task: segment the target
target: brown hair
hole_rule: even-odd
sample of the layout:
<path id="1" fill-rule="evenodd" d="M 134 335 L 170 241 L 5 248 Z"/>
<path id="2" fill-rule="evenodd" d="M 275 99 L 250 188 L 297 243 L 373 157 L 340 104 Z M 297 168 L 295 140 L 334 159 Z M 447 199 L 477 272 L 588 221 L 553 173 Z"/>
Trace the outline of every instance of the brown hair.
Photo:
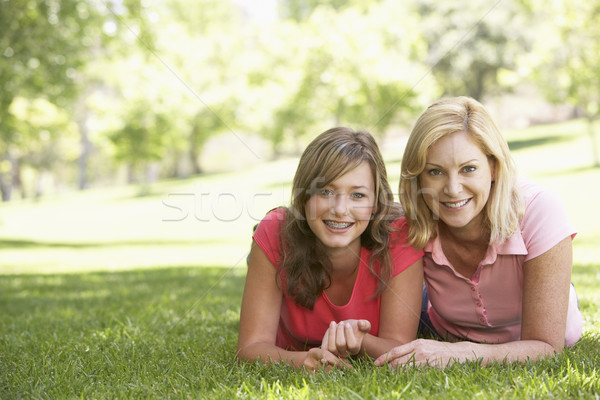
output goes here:
<path id="1" fill-rule="evenodd" d="M 293 180 L 291 205 L 287 210 L 287 220 L 283 227 L 281 238 L 282 258 L 281 267 L 287 280 L 286 289 L 288 294 L 295 297 L 295 302 L 311 310 L 317 298 L 330 284 L 330 273 L 331 265 L 325 253 L 324 247 L 311 230 L 306 219 L 306 203 L 315 191 L 329 184 L 366 161 L 370 166 L 373 176 L 375 196 L 373 215 L 366 229 L 361 236 L 361 245 L 371 250 L 369 269 L 382 280 L 374 296 L 382 292 L 385 283 L 391 275 L 392 266 L 389 250 L 391 227 L 391 222 L 400 215 L 400 207 L 394 203 L 393 194 L 387 180 L 387 174 L 384 162 L 378 147 L 372 135 L 364 131 L 354 131 L 348 128 L 338 127 L 327 130 L 315 138 L 303 152 Z M 377 261 L 381 262 L 379 273 L 375 272 L 373 265 Z"/>

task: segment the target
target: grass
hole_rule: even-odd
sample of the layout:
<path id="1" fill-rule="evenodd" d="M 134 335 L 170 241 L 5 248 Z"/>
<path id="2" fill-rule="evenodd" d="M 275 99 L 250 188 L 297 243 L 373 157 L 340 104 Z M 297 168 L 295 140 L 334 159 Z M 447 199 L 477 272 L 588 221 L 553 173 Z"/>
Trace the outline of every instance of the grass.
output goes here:
<path id="1" fill-rule="evenodd" d="M 38 203 L 18 202 L 0 207 L 0 398 L 216 398 L 312 399 L 327 398 L 369 399 L 386 398 L 600 398 L 600 324 L 598 309 L 600 304 L 599 219 L 595 213 L 600 170 L 586 167 L 587 136 L 579 121 L 545 127 L 552 140 L 544 140 L 544 127 L 506 133 L 519 165 L 530 177 L 558 191 L 579 234 L 574 242 L 574 278 L 586 324 L 584 337 L 577 345 L 552 358 L 538 363 L 480 366 L 476 362 L 453 366 L 445 370 L 408 368 L 395 371 L 374 367 L 369 360 L 355 360 L 353 369 L 313 375 L 287 368 L 238 363 L 235 358 L 239 312 L 251 226 L 271 207 L 285 202 L 297 160 L 282 160 L 235 173 L 217 174 L 187 181 L 160 182 L 152 188 L 153 193 L 140 197 L 134 187 L 58 195 Z M 389 163 L 392 185 L 397 185 L 397 162 Z"/>

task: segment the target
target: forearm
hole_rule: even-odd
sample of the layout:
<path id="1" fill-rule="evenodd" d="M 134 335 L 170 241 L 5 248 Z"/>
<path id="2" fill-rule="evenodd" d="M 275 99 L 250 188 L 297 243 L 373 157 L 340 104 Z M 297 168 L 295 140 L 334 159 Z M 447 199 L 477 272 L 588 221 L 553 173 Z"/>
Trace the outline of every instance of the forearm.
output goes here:
<path id="1" fill-rule="evenodd" d="M 473 361 L 481 359 L 483 366 L 493 362 L 512 362 L 516 361 L 521 362 L 525 362 L 529 360 L 534 361 L 544 357 L 553 356 L 556 352 L 560 352 L 563 349 L 556 349 L 549 344 L 538 340 L 523 340 L 500 344 L 487 344 L 467 342 L 448 343 L 449 354 L 445 358 L 461 362 L 469 360 Z"/>
<path id="2" fill-rule="evenodd" d="M 367 334 L 363 340 L 363 345 L 361 349 L 361 355 L 367 355 L 372 358 L 377 358 L 391 349 L 397 346 L 405 344 L 397 340 L 386 338 L 379 337 Z"/>
<path id="3" fill-rule="evenodd" d="M 288 351 L 271 344 L 265 343 L 253 343 L 237 349 L 238 351 L 237 356 L 239 360 L 250 361 L 260 361 L 265 364 L 277 363 L 284 362 L 289 365 L 296 368 L 302 367 L 307 355 L 307 352 L 295 351 Z"/>

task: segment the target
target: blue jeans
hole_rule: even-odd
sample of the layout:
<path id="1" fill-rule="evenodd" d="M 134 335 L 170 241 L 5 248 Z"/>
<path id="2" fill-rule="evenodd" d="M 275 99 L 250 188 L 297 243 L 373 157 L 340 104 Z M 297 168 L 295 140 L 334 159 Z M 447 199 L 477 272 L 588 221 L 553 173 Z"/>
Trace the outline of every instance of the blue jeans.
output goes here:
<path id="1" fill-rule="evenodd" d="M 419 325 L 417 333 L 418 337 L 430 338 L 438 340 L 442 339 L 440 335 L 436 331 L 432 324 L 427 311 L 429 302 L 428 297 L 427 290 L 425 284 L 423 286 L 422 302 Z"/>

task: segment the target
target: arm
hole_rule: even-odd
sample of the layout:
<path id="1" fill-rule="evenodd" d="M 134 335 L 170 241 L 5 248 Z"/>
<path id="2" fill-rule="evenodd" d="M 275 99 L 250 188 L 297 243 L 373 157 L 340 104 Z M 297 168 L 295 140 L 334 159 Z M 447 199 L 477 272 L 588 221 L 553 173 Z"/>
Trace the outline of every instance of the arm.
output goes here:
<path id="1" fill-rule="evenodd" d="M 249 260 L 249 264 L 241 307 L 237 357 L 241 360 L 251 361 L 260 360 L 264 363 L 285 362 L 294 367 L 306 367 L 311 370 L 317 369 L 320 364 L 331 365 L 339 365 L 340 360 L 334 355 L 319 348 L 312 349 L 307 352 L 287 351 L 276 346 L 275 342 L 280 316 L 280 311 L 282 300 L 282 290 L 276 283 L 276 270 L 261 248 L 253 240 Z M 327 363 L 322 363 L 323 359 L 327 359 Z"/>
<path id="2" fill-rule="evenodd" d="M 468 342 L 451 343 L 420 339 L 403 346 L 397 347 L 377 359 L 375 365 L 383 365 L 386 361 L 393 365 L 400 365 L 413 362 L 417 365 L 429 364 L 443 367 L 457 361 L 477 360 L 481 359 L 484 365 L 496 361 L 519 361 L 536 360 L 562 351 L 564 343 L 572 262 L 572 246 L 571 237 L 567 237 L 552 248 L 539 256 L 526 262 L 524 269 L 521 340 L 500 344 L 484 344 Z"/>
<path id="3" fill-rule="evenodd" d="M 363 343 L 364 351 L 371 357 L 376 358 L 392 348 L 415 340 L 420 317 L 423 287 L 423 263 L 421 258 L 408 268 L 391 279 L 387 287 L 382 294 L 380 312 L 380 324 L 378 336 L 367 334 Z"/>
<path id="4" fill-rule="evenodd" d="M 354 320 L 344 321 L 337 325 L 333 322 L 326 333 L 324 338 L 322 347 L 333 353 L 342 357 L 349 355 L 360 353 L 376 358 L 392 348 L 411 341 L 415 339 L 419 321 L 422 296 L 423 268 L 422 259 L 419 259 L 403 272 L 391 278 L 381 296 L 379 332 L 377 336 L 366 333 L 372 328 L 368 320 Z"/>

